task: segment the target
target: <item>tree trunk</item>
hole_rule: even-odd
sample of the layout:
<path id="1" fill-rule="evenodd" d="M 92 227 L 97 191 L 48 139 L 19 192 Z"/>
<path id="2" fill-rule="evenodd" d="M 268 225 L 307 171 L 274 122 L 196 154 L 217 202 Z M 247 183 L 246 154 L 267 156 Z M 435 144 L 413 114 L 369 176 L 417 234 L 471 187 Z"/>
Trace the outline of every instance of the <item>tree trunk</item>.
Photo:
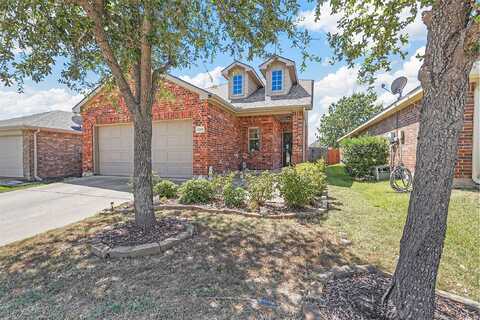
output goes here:
<path id="1" fill-rule="evenodd" d="M 447 224 L 447 217 L 457 153 L 458 139 L 463 123 L 463 116 L 469 80 L 469 75 L 475 58 L 466 56 L 465 47 L 465 29 L 468 23 L 470 10 L 468 2 L 457 0 L 441 1 L 434 3 L 431 11 L 424 13 L 424 21 L 428 29 L 427 45 L 423 64 L 419 74 L 424 94 L 421 109 L 417 151 L 415 177 L 408 210 L 408 214 L 400 245 L 400 255 L 390 289 L 385 298 L 390 298 L 396 310 L 396 315 L 401 319 L 433 319 L 435 304 L 435 288 L 438 269 L 443 248 Z"/>
<path id="2" fill-rule="evenodd" d="M 134 196 L 135 218 L 137 225 L 141 226 L 145 231 L 149 231 L 156 221 L 153 208 L 152 177 L 151 151 L 152 137 L 152 119 L 151 112 L 145 112 L 145 114 L 137 112 L 133 115 L 134 121 L 134 173 L 133 177 L 134 181 Z"/>

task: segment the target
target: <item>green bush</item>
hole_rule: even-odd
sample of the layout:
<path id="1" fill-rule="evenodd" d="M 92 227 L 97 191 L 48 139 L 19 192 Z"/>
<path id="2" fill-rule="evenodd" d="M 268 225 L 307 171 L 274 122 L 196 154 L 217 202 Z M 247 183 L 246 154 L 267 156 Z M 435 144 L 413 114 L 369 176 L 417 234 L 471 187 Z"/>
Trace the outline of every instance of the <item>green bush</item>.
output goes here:
<path id="1" fill-rule="evenodd" d="M 214 174 L 211 181 L 212 187 L 214 191 L 215 195 L 217 195 L 221 196 L 223 193 L 224 188 L 225 186 L 228 182 L 230 175 L 224 176 L 226 175 Z M 233 181 L 233 176 L 232 179 Z"/>
<path id="2" fill-rule="evenodd" d="M 171 181 L 167 180 L 160 180 L 156 185 L 155 183 L 153 190 L 155 195 L 157 195 L 161 198 L 165 197 L 166 198 L 170 199 L 171 198 L 175 198 L 177 195 L 177 190 L 178 188 L 176 184 Z"/>
<path id="3" fill-rule="evenodd" d="M 227 184 L 224 189 L 223 192 L 223 196 L 224 202 L 227 207 L 235 207 L 239 208 L 244 206 L 247 195 L 247 191 L 240 187 L 234 187 L 233 184 Z"/>
<path id="4" fill-rule="evenodd" d="M 326 183 L 326 176 L 325 171 L 326 167 L 323 160 L 320 160 L 314 163 L 302 163 L 295 166 L 296 171 L 301 175 L 305 176 L 307 178 L 311 179 L 315 189 L 315 195 L 321 195 L 325 189 L 327 184 Z"/>
<path id="5" fill-rule="evenodd" d="M 309 165 L 303 165 L 299 167 L 285 167 L 277 178 L 279 191 L 288 207 L 303 207 L 313 201 L 317 192 L 317 187 L 318 179 L 313 178 L 314 164 Z"/>
<path id="6" fill-rule="evenodd" d="M 179 203 L 187 204 L 200 203 L 202 204 L 210 202 L 214 196 L 214 191 L 211 182 L 205 179 L 193 179 L 185 182 L 181 185 L 179 189 L 180 196 Z"/>
<path id="7" fill-rule="evenodd" d="M 275 175 L 268 171 L 264 171 L 259 175 L 246 174 L 247 187 L 249 194 L 251 206 L 255 209 L 262 205 L 267 201 L 273 198 L 274 189 L 275 181 Z"/>
<path id="8" fill-rule="evenodd" d="M 389 151 L 389 145 L 386 139 L 382 137 L 363 136 L 358 138 L 352 138 L 343 140 L 340 145 L 341 145 L 343 157 L 343 161 L 349 173 L 355 177 L 365 177 L 370 175 L 370 171 L 373 166 L 382 165 L 386 165 Z"/>

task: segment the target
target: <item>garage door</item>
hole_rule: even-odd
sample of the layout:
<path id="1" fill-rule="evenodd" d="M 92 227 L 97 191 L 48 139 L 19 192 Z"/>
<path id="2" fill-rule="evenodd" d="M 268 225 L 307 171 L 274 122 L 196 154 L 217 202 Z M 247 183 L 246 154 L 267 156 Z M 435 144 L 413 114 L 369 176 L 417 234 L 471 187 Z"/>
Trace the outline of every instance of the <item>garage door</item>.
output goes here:
<path id="1" fill-rule="evenodd" d="M 180 178 L 192 176 L 192 163 L 193 159 L 192 152 L 192 124 L 190 120 L 187 121 L 169 121 L 155 122 L 153 126 L 152 139 L 152 167 L 155 172 L 163 177 Z M 99 153 L 99 168 L 100 174 L 107 175 L 114 175 L 127 176 L 133 174 L 133 127 L 130 125 L 121 125 L 119 126 L 111 126 L 99 127 L 98 135 Z"/>
<path id="2" fill-rule="evenodd" d="M 17 136 L 0 136 L 0 177 L 23 177 L 23 140 L 21 135 Z"/>

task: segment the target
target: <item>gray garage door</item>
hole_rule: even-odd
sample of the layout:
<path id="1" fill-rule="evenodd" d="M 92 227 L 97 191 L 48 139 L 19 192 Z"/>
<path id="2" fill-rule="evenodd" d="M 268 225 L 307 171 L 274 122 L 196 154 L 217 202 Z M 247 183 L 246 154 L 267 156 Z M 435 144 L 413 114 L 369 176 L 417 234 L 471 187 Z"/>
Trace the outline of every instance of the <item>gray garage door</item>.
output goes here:
<path id="1" fill-rule="evenodd" d="M 153 124 L 152 141 L 152 166 L 153 170 L 162 177 L 181 178 L 192 176 L 192 166 L 193 158 L 192 151 L 193 147 L 192 136 L 192 124 L 191 120 L 183 121 L 166 121 L 156 122 Z M 98 133 L 99 167 L 100 174 L 107 175 L 111 175 L 128 176 L 133 174 L 133 127 L 130 125 L 120 125 L 116 126 L 107 126 L 99 127 Z"/>
<path id="2" fill-rule="evenodd" d="M 23 140 L 22 135 L 18 135 L 14 136 L 0 136 L 0 177 L 23 177 Z"/>

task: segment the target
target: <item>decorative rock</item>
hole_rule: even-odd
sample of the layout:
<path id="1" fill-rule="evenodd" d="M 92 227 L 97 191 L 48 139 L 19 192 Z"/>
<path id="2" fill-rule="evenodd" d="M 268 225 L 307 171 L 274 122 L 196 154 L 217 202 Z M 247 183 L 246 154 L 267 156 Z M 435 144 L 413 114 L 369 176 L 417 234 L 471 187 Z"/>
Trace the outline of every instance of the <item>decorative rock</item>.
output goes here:
<path id="1" fill-rule="evenodd" d="M 302 306 L 303 319 L 306 320 L 320 320 L 321 318 L 317 311 L 318 309 L 315 305 L 307 303 Z"/>
<path id="2" fill-rule="evenodd" d="M 109 247 L 103 244 L 99 243 L 91 245 L 91 250 L 93 254 L 103 259 L 107 258 L 109 257 L 110 249 Z"/>
<path id="3" fill-rule="evenodd" d="M 194 225 L 187 225 L 186 231 L 181 233 L 175 237 L 168 238 L 158 243 L 150 243 L 132 246 L 122 246 L 111 248 L 103 244 L 97 244 L 91 245 L 91 252 L 96 255 L 102 258 L 118 258 L 137 257 L 158 254 L 170 248 L 176 244 L 192 236 L 194 232 Z"/>
<path id="4" fill-rule="evenodd" d="M 352 244 L 352 241 L 351 241 L 347 239 L 342 239 L 344 238 L 340 239 L 340 244 L 344 246 L 348 246 Z"/>

